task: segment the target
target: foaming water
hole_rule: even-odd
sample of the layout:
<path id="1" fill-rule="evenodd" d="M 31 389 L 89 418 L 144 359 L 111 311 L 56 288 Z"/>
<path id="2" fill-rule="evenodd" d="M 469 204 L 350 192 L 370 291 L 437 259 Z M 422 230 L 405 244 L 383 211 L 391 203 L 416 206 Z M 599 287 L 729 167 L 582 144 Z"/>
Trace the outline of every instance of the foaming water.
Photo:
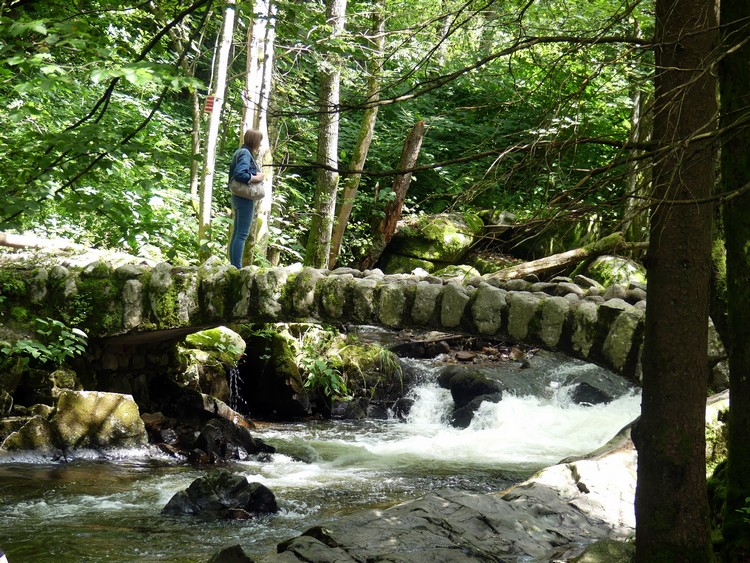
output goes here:
<path id="1" fill-rule="evenodd" d="M 640 396 L 629 390 L 607 405 L 581 406 L 571 401 L 569 381 L 582 371 L 600 368 L 566 363 L 546 372 L 535 396 L 505 393 L 500 403 L 482 403 L 469 427 L 461 430 L 450 425 L 453 403 L 450 392 L 437 386 L 435 368 L 424 369 L 424 382 L 412 391 L 413 406 L 406 421 L 322 422 L 263 426 L 253 433 L 278 449 L 269 461 L 245 461 L 229 466 L 252 481 L 263 483 L 273 491 L 282 510 L 276 515 L 240 522 L 203 522 L 193 518 L 164 517 L 159 513 L 172 496 L 206 472 L 171 460 L 150 449 L 106 453 L 81 452 L 74 458 L 52 463 L 49 458 L 0 458 L 0 546 L 8 553 L 10 561 L 204 561 L 224 545 L 240 544 L 250 557 L 272 552 L 277 543 L 323 521 L 362 508 L 387 506 L 441 488 L 487 492 L 500 490 L 565 457 L 587 453 L 602 445 L 638 415 Z"/>

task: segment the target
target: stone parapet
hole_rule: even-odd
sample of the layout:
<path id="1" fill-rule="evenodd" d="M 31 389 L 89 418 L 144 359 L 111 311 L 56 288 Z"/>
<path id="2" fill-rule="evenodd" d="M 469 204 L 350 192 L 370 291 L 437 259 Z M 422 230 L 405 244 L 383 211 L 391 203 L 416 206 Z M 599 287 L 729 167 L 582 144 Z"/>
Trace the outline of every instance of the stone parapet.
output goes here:
<path id="1" fill-rule="evenodd" d="M 93 338 L 145 334 L 158 331 L 189 331 L 222 324 L 253 322 L 316 322 L 378 325 L 393 329 L 416 328 L 471 334 L 564 351 L 576 357 L 602 364 L 625 376 L 634 377 L 643 339 L 645 286 L 618 287 L 602 292 L 597 288 L 562 277 L 541 284 L 535 280 L 500 281 L 485 277 L 443 279 L 428 275 L 384 274 L 379 270 L 358 271 L 347 267 L 329 271 L 296 266 L 271 268 L 248 267 L 238 271 L 215 257 L 197 268 L 176 268 L 165 262 L 152 267 L 128 265 L 113 269 L 101 260 L 81 268 L 49 267 L 18 267 L 4 271 L 4 279 L 13 278 L 13 292 L 0 291 L 5 297 L 0 306 L 7 309 L 23 307 L 36 316 L 48 315 L 83 328 Z"/>

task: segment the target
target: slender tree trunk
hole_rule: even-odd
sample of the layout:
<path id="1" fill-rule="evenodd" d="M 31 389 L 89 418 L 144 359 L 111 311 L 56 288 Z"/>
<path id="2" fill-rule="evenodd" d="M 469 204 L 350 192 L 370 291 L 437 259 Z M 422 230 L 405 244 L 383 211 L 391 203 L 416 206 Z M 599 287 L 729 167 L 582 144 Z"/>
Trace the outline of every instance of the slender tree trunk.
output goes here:
<path id="1" fill-rule="evenodd" d="M 256 127 L 263 133 L 263 140 L 259 151 L 258 162 L 263 168 L 266 197 L 256 202 L 255 218 L 246 249 L 250 248 L 257 256 L 268 256 L 269 228 L 273 198 L 273 181 L 274 177 L 273 158 L 271 147 L 268 120 L 268 115 L 274 63 L 277 5 L 276 0 L 265 0 L 262 2 L 264 11 L 258 11 L 256 17 L 265 19 L 260 58 L 260 90 L 258 94 L 258 106 Z"/>
<path id="2" fill-rule="evenodd" d="M 201 127 L 202 109 L 199 91 L 192 85 L 189 89 L 191 99 L 192 113 L 191 148 L 190 179 L 189 184 L 190 188 L 191 202 L 197 215 L 199 203 L 199 197 L 198 193 L 201 176 L 200 156 L 201 144 Z M 195 52 L 200 51 L 200 46 L 193 43 L 184 23 L 171 29 L 168 33 L 174 50 L 180 54 L 180 67 L 186 77 L 195 77 L 196 58 L 191 62 L 185 53 L 191 50 Z M 150 5 L 152 12 L 157 12 L 156 4 L 152 1 Z"/>
<path id="3" fill-rule="evenodd" d="M 372 47 L 373 51 L 368 79 L 368 92 L 366 103 L 373 104 L 365 109 L 350 168 L 352 172 L 345 180 L 342 199 L 337 214 L 333 232 L 328 267 L 332 269 L 335 265 L 339 255 L 346 227 L 348 223 L 361 179 L 361 172 L 364 166 L 374 133 L 377 117 L 380 86 L 380 77 L 385 45 L 385 4 L 380 0 L 373 7 Z"/>
<path id="4" fill-rule="evenodd" d="M 374 265 L 395 233 L 398 221 L 401 216 L 402 207 L 412 178 L 412 172 L 397 175 L 394 180 L 393 189 L 395 196 L 393 200 L 388 202 L 384 211 L 384 216 L 375 230 L 373 237 L 373 244 L 371 250 L 360 265 L 361 269 L 368 269 Z M 415 165 L 419 155 L 424 134 L 424 120 L 415 124 L 409 133 L 405 141 L 399 165 L 399 170 L 411 170 Z"/>
<path id="5" fill-rule="evenodd" d="M 305 258 L 306 265 L 318 268 L 326 268 L 330 249 L 337 191 L 339 179 L 338 166 L 338 138 L 341 59 L 331 50 L 326 53 L 322 64 L 319 107 L 320 115 L 318 140 L 317 163 L 319 167 L 317 171 L 315 200 Z M 345 22 L 346 0 L 326 0 L 326 16 L 331 29 L 331 39 L 335 40 L 343 31 Z"/>
<path id="6" fill-rule="evenodd" d="M 710 196 L 713 188 L 716 151 L 712 138 L 697 139 L 696 135 L 714 132 L 716 116 L 716 82 L 711 62 L 717 43 L 717 23 L 713 3 L 700 0 L 656 0 L 656 52 L 653 193 L 648 257 L 648 293 L 643 360 L 642 415 L 633 435 L 638 451 L 638 478 L 636 496 L 636 561 L 642 563 L 712 561 L 705 469 L 705 408 L 708 374 L 707 355 L 712 205 L 668 203 L 675 200 L 690 201 Z"/>
<path id="7" fill-rule="evenodd" d="M 730 374 L 730 398 L 726 505 L 723 529 L 725 561 L 733 562 L 750 561 L 750 535 L 745 517 L 739 510 L 747 507 L 750 494 L 750 368 L 750 251 L 750 194 L 746 193 L 728 200 L 723 209 L 726 251 L 728 322 L 728 350 Z M 726 133 L 723 139 L 721 165 L 723 191 L 728 193 L 750 184 L 750 43 L 750 3 L 746 0 L 721 0 L 722 47 L 724 52 L 730 51 L 720 63 L 719 70 L 721 93 L 721 127 Z"/>
<path id="8" fill-rule="evenodd" d="M 647 199 L 650 182 L 650 169 L 643 158 L 643 150 L 633 150 L 631 160 L 626 164 L 627 174 L 627 188 L 629 196 L 624 212 L 623 227 L 627 240 L 637 242 L 646 241 L 648 237 L 648 227 L 649 223 Z M 645 144 L 651 137 L 652 123 L 647 101 L 648 96 L 641 84 L 636 83 L 632 86 L 631 95 L 631 101 L 630 130 L 628 136 L 628 141 L 634 144 Z M 642 37 L 640 26 L 636 20 L 634 32 L 635 37 Z"/>
<path id="9" fill-rule="evenodd" d="M 216 76 L 216 84 L 214 94 L 214 107 L 210 114 L 204 157 L 204 164 L 199 202 L 199 250 L 202 261 L 209 256 L 206 245 L 210 232 L 213 184 L 218 136 L 221 114 L 226 88 L 226 80 L 229 56 L 234 28 L 236 0 L 227 0 L 219 47 L 219 53 Z"/>

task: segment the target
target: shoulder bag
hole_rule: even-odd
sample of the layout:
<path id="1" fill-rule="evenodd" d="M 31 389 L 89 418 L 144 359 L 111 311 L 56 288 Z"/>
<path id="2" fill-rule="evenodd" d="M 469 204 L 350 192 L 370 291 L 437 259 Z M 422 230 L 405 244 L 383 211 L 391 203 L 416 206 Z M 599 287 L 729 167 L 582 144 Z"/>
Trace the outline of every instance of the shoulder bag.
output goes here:
<path id="1" fill-rule="evenodd" d="M 229 186 L 229 188 L 232 194 L 236 195 L 243 198 L 253 200 L 259 200 L 265 198 L 265 191 L 264 182 L 258 182 L 242 183 L 232 177 Z M 251 152 L 250 157 L 252 164 L 256 163 L 255 162 Z"/>

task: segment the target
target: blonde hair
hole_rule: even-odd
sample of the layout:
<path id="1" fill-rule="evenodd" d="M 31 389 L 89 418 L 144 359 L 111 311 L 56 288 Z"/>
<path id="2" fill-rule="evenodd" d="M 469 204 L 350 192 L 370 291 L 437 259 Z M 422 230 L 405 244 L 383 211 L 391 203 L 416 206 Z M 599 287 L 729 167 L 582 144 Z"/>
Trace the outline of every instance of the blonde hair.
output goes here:
<path id="1" fill-rule="evenodd" d="M 261 142 L 263 138 L 263 134 L 259 130 L 253 129 L 249 129 L 245 131 L 243 138 L 243 143 L 249 147 L 253 152 L 257 151 L 260 147 Z"/>

